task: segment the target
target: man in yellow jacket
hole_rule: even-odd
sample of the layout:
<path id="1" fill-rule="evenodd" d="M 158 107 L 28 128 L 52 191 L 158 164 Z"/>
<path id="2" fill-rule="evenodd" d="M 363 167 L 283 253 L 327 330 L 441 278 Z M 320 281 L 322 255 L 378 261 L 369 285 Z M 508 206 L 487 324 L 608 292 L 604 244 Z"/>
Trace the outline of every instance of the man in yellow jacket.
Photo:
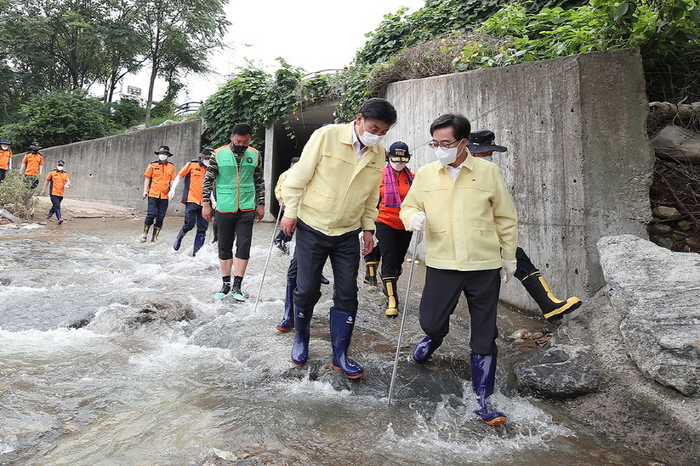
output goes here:
<path id="1" fill-rule="evenodd" d="M 420 307 L 420 324 L 427 336 L 413 349 L 413 360 L 418 363 L 425 362 L 442 343 L 449 330 L 449 319 L 457 305 L 461 292 L 466 296 L 470 314 L 471 334 L 470 338 L 472 381 L 480 406 L 477 414 L 489 425 L 502 425 L 508 420 L 502 413 L 491 410 L 486 404 L 486 398 L 493 393 L 496 364 L 497 306 L 501 280 L 507 281 L 516 271 L 517 225 L 517 214 L 499 168 L 492 163 L 473 157 L 467 147 L 471 126 L 466 117 L 455 114 L 446 114 L 437 118 L 430 126 L 432 140 L 429 144 L 434 150 L 438 160 L 421 167 L 416 174 L 411 187 L 402 204 L 400 216 L 405 226 L 412 231 L 426 230 L 426 277 Z"/>
<path id="2" fill-rule="evenodd" d="M 282 186 L 282 197 L 285 203 L 285 214 L 281 221 L 281 229 L 289 236 L 297 229 L 297 285 L 294 295 L 295 318 L 294 323 L 296 334 L 291 356 L 293 364 L 304 365 L 308 359 L 309 327 L 315 305 L 320 297 L 321 275 L 326 259 L 330 257 L 334 278 L 334 304 L 330 311 L 330 327 L 334 369 L 342 371 L 348 378 L 359 378 L 365 374 L 362 366 L 347 356 L 358 307 L 357 290 L 357 278 L 360 254 L 368 254 L 373 248 L 374 223 L 378 214 L 379 187 L 385 162 L 385 149 L 379 144 L 397 118 L 395 108 L 385 99 L 374 98 L 365 102 L 352 123 L 340 125 L 327 125 L 315 131 L 304 148 L 300 159 L 290 171 Z M 363 232 L 364 247 L 360 252 L 359 231 Z"/>

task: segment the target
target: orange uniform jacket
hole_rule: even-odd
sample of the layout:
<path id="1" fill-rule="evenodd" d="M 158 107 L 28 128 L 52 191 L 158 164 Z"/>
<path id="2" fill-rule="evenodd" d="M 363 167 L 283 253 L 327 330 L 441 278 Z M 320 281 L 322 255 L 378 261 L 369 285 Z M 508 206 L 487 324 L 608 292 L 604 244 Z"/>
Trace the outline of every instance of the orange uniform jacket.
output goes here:
<path id="1" fill-rule="evenodd" d="M 195 203 L 201 206 L 202 200 L 202 187 L 207 167 L 199 162 L 198 160 L 192 160 L 183 167 L 178 174 L 182 178 L 184 179 L 184 187 L 182 199 L 182 204 L 189 202 Z"/>
<path id="2" fill-rule="evenodd" d="M 70 182 L 69 175 L 65 172 L 54 169 L 49 172 L 46 178 L 47 181 L 49 181 L 49 194 L 56 196 L 64 196 L 64 191 L 66 183 Z"/>
<path id="3" fill-rule="evenodd" d="M 39 166 L 44 164 L 43 156 L 39 153 L 35 154 L 30 152 L 23 157 L 22 164 L 26 164 L 24 175 L 39 175 Z"/>
<path id="4" fill-rule="evenodd" d="M 151 179 L 150 189 L 147 196 L 161 199 L 168 199 L 168 195 L 170 188 L 171 181 L 176 177 L 175 166 L 169 161 L 162 162 L 158 160 L 149 164 L 144 174 L 145 177 Z"/>
<path id="5" fill-rule="evenodd" d="M 11 149 L 7 149 L 7 150 L 0 149 L 0 169 L 8 170 L 9 168 L 9 160 L 12 158 L 13 154 Z"/>

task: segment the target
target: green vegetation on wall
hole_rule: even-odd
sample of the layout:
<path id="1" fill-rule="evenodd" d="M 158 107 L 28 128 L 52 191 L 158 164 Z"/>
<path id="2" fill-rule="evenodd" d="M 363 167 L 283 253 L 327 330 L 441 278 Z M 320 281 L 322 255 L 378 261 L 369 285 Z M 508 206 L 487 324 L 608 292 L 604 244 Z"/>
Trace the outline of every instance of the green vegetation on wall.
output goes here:
<path id="1" fill-rule="evenodd" d="M 520 2 L 503 3 L 497 0 L 427 0 L 424 7 L 409 15 L 404 7 L 386 16 L 376 30 L 368 34 L 368 41 L 356 56 L 353 64 L 342 71 L 327 77 L 323 86 L 308 86 L 299 72 L 290 77 L 289 86 L 296 80 L 298 88 L 283 95 L 296 95 L 292 100 L 269 91 L 272 79 L 260 70 L 245 69 L 206 103 L 203 115 L 214 140 L 225 141 L 232 122 L 251 121 L 257 125 L 259 134 L 270 122 L 302 109 L 304 103 L 338 99 L 335 115 L 337 123 L 350 121 L 366 98 L 383 95 L 387 85 L 393 82 L 488 67 L 505 66 L 525 62 L 594 51 L 634 48 L 642 55 L 650 99 L 676 101 L 684 99 L 700 100 L 700 11 L 697 0 L 647 0 L 641 1 L 615 0 Z M 247 98 L 243 80 L 250 72 L 259 78 Z"/>

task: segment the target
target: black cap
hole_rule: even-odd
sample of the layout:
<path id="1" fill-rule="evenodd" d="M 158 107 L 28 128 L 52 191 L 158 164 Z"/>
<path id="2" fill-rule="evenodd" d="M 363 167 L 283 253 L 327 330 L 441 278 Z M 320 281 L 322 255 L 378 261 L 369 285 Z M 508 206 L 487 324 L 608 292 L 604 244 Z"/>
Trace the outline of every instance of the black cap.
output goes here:
<path id="1" fill-rule="evenodd" d="M 30 149 L 35 150 L 39 150 L 43 148 L 35 141 L 30 145 Z"/>
<path id="2" fill-rule="evenodd" d="M 502 152 L 508 151 L 506 147 L 494 144 L 495 136 L 493 132 L 489 130 L 481 130 L 470 133 L 467 147 L 471 153 L 480 153 L 493 151 Z"/>
<path id="3" fill-rule="evenodd" d="M 0 139 L 0 144 L 2 144 L 11 145 L 10 141 L 6 139 L 2 139 L 1 141 Z"/>
<path id="4" fill-rule="evenodd" d="M 200 158 L 204 158 L 211 157 L 214 155 L 214 149 L 210 148 L 203 148 L 200 153 L 199 153 L 196 155 Z"/>
<path id="5" fill-rule="evenodd" d="M 161 146 L 160 146 L 158 150 L 153 152 L 157 155 L 164 152 L 168 154 L 168 158 L 169 157 L 173 155 L 170 151 L 169 146 L 163 145 Z"/>
<path id="6" fill-rule="evenodd" d="M 411 156 L 408 145 L 406 143 L 399 141 L 393 143 L 390 147 L 388 154 L 389 160 L 393 162 L 406 162 L 410 161 Z"/>

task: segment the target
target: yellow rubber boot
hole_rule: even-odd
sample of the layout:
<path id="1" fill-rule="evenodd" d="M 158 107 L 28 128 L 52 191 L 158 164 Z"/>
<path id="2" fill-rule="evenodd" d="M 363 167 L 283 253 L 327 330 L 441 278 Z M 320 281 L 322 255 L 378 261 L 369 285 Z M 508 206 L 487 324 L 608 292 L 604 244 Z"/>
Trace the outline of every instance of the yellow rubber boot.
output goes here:
<path id="1" fill-rule="evenodd" d="M 398 316 L 399 312 L 398 308 L 399 302 L 396 286 L 397 279 L 393 277 L 384 277 L 382 281 L 384 286 L 384 293 L 387 299 L 387 308 L 385 312 L 385 315 L 390 318 L 394 318 Z"/>

